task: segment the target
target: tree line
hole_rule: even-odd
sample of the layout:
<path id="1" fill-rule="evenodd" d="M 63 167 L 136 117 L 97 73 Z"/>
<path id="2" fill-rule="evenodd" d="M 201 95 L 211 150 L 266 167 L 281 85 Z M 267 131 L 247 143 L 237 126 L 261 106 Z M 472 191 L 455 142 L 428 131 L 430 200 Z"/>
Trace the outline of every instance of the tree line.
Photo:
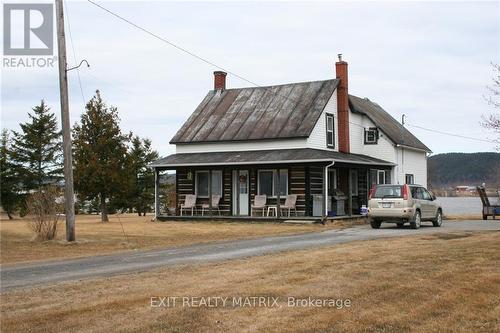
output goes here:
<path id="1" fill-rule="evenodd" d="M 154 171 L 147 165 L 160 156 L 153 148 L 150 140 L 121 130 L 117 107 L 106 105 L 102 98 L 99 90 L 85 106 L 85 111 L 73 127 L 73 166 L 77 210 L 95 211 L 100 212 L 102 222 L 108 221 L 108 213 L 119 211 L 135 211 L 140 215 L 150 211 L 154 203 Z M 20 125 L 20 131 L 2 130 L 0 146 L 1 198 L 2 207 L 11 220 L 13 214 L 17 212 L 22 216 L 26 213 L 26 196 L 50 186 L 62 187 L 64 183 L 62 168 L 63 163 L 62 152 L 62 133 L 58 128 L 56 116 L 43 100 L 28 113 L 28 120 Z"/>

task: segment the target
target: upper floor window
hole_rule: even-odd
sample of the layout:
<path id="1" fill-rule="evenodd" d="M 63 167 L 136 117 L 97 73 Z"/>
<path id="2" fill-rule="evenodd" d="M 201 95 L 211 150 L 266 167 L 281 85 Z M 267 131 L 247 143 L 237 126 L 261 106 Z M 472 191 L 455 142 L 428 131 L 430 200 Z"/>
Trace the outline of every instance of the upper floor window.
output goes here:
<path id="1" fill-rule="evenodd" d="M 331 114 L 326 114 L 326 127 L 327 147 L 332 148 L 336 147 L 335 146 L 335 141 L 334 122 L 334 116 Z"/>
<path id="2" fill-rule="evenodd" d="M 412 174 L 405 174 L 405 183 L 408 184 L 414 184 L 414 175 Z"/>
<path id="3" fill-rule="evenodd" d="M 378 129 L 376 128 L 369 128 L 364 130 L 364 143 L 367 144 L 377 144 L 379 135 L 378 134 Z"/>

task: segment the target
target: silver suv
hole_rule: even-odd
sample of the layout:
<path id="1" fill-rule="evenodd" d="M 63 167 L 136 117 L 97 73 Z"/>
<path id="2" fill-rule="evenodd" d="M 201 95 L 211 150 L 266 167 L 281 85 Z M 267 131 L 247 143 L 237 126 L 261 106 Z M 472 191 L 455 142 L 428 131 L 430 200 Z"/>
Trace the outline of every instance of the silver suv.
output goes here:
<path id="1" fill-rule="evenodd" d="M 378 185 L 371 189 L 368 204 L 368 215 L 372 228 L 379 229 L 382 222 L 396 223 L 398 227 L 402 227 L 407 221 L 413 229 L 418 229 L 421 225 L 421 221 L 431 221 L 436 228 L 442 226 L 443 213 L 442 208 L 436 200 L 435 196 L 422 186 L 418 185 L 406 185 Z"/>

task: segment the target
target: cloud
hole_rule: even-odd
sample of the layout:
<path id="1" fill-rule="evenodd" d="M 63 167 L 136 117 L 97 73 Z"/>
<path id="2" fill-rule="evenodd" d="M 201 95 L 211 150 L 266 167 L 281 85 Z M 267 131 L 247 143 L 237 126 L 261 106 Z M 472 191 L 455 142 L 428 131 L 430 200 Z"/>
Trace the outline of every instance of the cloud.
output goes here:
<path id="1" fill-rule="evenodd" d="M 334 63 L 337 53 L 342 53 L 349 64 L 351 93 L 376 101 L 397 119 L 406 113 L 409 122 L 421 126 L 486 139 L 490 135 L 479 126 L 480 116 L 492 111 L 482 98 L 492 77 L 490 62 L 499 60 L 499 2 L 382 3 L 362 2 L 246 2 L 242 3 L 220 2 L 101 2 L 104 6 L 195 53 L 261 85 L 334 78 Z M 172 153 L 175 148 L 167 143 L 213 85 L 212 71 L 216 69 L 130 26 L 86 2 L 68 2 L 67 18 L 71 27 L 72 41 L 67 38 L 69 64 L 75 63 L 70 42 L 73 42 L 77 59 L 87 59 L 91 65 L 90 69 L 82 68 L 80 72 L 83 94 L 87 101 L 100 88 L 107 103 L 118 107 L 124 130 L 150 137 L 162 156 Z M 59 116 L 59 97 L 57 69 L 36 71 L 2 70 L 2 127 L 17 128 L 18 123 L 26 120 L 26 113 L 44 97 Z M 494 145 L 439 135 L 413 128 L 413 132 L 436 152 L 492 150 Z M 69 74 L 71 119 L 77 121 L 84 108 L 76 71 Z M 231 87 L 250 86 L 248 82 L 229 75 L 227 84 Z"/>

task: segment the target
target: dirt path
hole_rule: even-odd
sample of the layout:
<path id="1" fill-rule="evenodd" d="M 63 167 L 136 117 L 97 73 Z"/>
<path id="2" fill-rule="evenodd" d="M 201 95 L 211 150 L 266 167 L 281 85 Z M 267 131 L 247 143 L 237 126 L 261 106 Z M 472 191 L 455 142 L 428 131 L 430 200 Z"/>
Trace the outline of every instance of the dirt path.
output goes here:
<path id="1" fill-rule="evenodd" d="M 425 226 L 418 230 L 413 230 L 408 228 L 400 229 L 387 225 L 378 230 L 373 230 L 367 226 L 363 226 L 340 230 L 333 230 L 288 236 L 279 236 L 263 237 L 252 239 L 187 246 L 162 250 L 144 251 L 133 253 L 125 253 L 71 260 L 64 260 L 47 263 L 21 264 L 1 268 L 1 288 L 2 292 L 13 288 L 28 287 L 40 284 L 52 284 L 58 282 L 133 272 L 140 272 L 163 266 L 211 262 L 275 253 L 283 251 L 313 248 L 363 240 L 435 233 L 445 233 L 465 231 L 500 231 L 500 221 L 461 221 L 444 223 L 441 228 Z"/>

